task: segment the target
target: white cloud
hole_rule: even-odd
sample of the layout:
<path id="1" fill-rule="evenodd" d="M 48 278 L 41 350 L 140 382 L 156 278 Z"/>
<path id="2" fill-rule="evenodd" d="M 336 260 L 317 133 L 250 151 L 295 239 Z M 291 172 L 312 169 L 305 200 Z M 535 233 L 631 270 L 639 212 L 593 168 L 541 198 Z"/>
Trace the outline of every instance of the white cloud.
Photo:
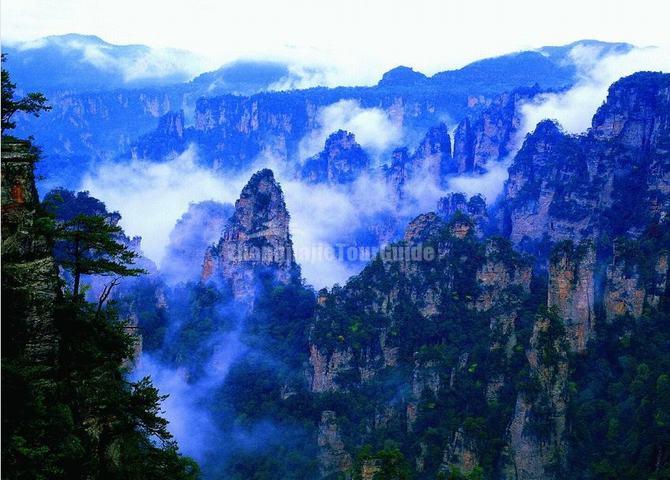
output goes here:
<path id="1" fill-rule="evenodd" d="M 355 134 L 356 140 L 363 148 L 376 155 L 398 144 L 402 137 L 402 129 L 392 121 L 384 110 L 377 108 L 362 108 L 357 100 L 341 100 L 319 110 L 316 121 L 319 127 L 312 131 L 301 140 L 299 150 L 299 156 L 301 161 L 317 153 L 323 149 L 327 137 L 334 132 L 341 129 Z"/>
<path id="2" fill-rule="evenodd" d="M 244 182 L 243 178 L 225 179 L 197 164 L 195 148 L 190 148 L 182 154 L 170 160 L 160 163 L 142 160 L 119 163 L 105 163 L 84 177 L 80 189 L 90 191 L 91 195 L 103 201 L 110 210 L 118 210 L 122 216 L 121 224 L 127 234 L 142 236 L 142 249 L 147 256 L 158 263 L 162 260 L 170 234 L 177 220 L 188 209 L 189 203 L 206 200 L 235 201 Z"/>
<path id="3" fill-rule="evenodd" d="M 290 60 L 291 65 L 328 65 L 332 67 L 322 81 L 329 86 L 375 83 L 384 71 L 400 64 L 411 66 L 426 73 L 457 67 L 480 58 L 546 45 L 559 45 L 586 38 L 595 38 L 607 41 L 627 41 L 639 45 L 668 45 L 667 19 L 670 15 L 670 5 L 664 0 L 612 1 L 608 3 L 567 0 L 559 4 L 534 0 L 446 2 L 441 0 L 417 0 L 413 2 L 398 0 L 343 0 L 336 2 L 250 0 L 243 2 L 223 2 L 215 0 L 193 0 L 187 3 L 173 0 L 118 0 L 114 2 L 92 2 L 88 0 L 4 0 L 2 6 L 2 40 L 28 40 L 48 35 L 76 32 L 82 29 L 118 44 L 142 44 L 183 48 L 205 55 L 213 67 L 241 58 L 266 58 Z"/>
<path id="4" fill-rule="evenodd" d="M 600 50 L 595 47 L 575 46 L 571 52 L 571 57 L 578 67 L 579 79 L 574 87 L 564 93 L 539 95 L 534 101 L 522 106 L 521 111 L 525 119 L 519 135 L 521 141 L 542 119 L 556 119 L 568 133 L 582 133 L 590 127 L 592 117 L 605 100 L 609 86 L 621 77 L 643 70 L 670 71 L 670 50 L 661 48 L 636 48 L 625 54 L 614 54 L 600 58 Z"/>
<path id="5" fill-rule="evenodd" d="M 508 177 L 508 168 L 511 163 L 511 158 L 506 160 L 495 162 L 487 162 L 487 172 L 480 175 L 463 175 L 450 180 L 448 186 L 448 191 L 464 193 L 469 196 L 480 194 L 486 199 L 488 205 L 492 204 L 502 192 L 504 184 Z"/>
<path id="6" fill-rule="evenodd" d="M 207 340 L 213 347 L 214 351 L 204 366 L 204 376 L 194 382 L 189 380 L 188 370 L 184 368 L 172 368 L 146 353 L 140 357 L 135 368 L 131 373 L 131 377 L 136 381 L 146 376 L 150 376 L 153 384 L 162 393 L 169 393 L 168 397 L 162 404 L 165 418 L 169 421 L 168 429 L 178 442 L 181 452 L 198 460 L 202 460 L 217 447 L 213 440 L 221 437 L 215 426 L 216 422 L 207 408 L 203 408 L 203 403 L 211 400 L 212 393 L 223 384 L 231 367 L 248 349 L 240 340 L 239 330 L 236 330 L 226 334 L 212 337 Z"/>

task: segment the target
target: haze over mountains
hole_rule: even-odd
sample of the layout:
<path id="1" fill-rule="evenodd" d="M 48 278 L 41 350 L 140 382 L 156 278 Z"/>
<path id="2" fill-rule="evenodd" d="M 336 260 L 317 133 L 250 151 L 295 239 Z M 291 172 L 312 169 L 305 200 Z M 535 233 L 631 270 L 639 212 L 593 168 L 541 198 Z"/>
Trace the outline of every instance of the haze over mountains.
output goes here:
<path id="1" fill-rule="evenodd" d="M 376 85 L 370 86 L 278 91 L 302 82 L 290 65 L 244 60 L 184 82 L 193 63 L 185 52 L 157 52 L 142 46 L 113 46 L 95 37 L 66 35 L 8 49 L 7 64 L 25 90 L 45 87 L 54 110 L 38 119 L 24 118 L 17 133 L 33 135 L 45 154 L 38 167 L 42 192 L 57 186 L 87 189 L 122 213 L 124 226 L 131 234 L 143 236 L 145 253 L 158 262 L 165 252 L 168 234 L 191 201 L 212 200 L 231 202 L 253 169 L 272 165 L 286 187 L 288 204 L 305 205 L 301 198 L 344 198 L 337 202 L 312 202 L 311 208 L 324 208 L 334 220 L 318 227 L 303 225 L 299 206 L 293 213 L 298 224 L 297 245 L 305 248 L 314 243 L 332 245 L 344 239 L 338 231 L 346 225 L 355 226 L 355 237 L 373 244 L 395 238 L 410 217 L 432 207 L 449 190 L 495 197 L 501 190 L 506 168 L 496 166 L 519 147 L 524 134 L 535 126 L 525 118 L 561 118 L 561 107 L 586 125 L 618 71 L 608 72 L 610 62 L 625 70 L 656 62 L 655 53 L 623 44 L 584 41 L 482 60 L 455 70 L 428 76 L 400 66 L 384 74 Z M 369 167 L 349 180 L 348 186 L 333 182 L 306 186 L 300 181 L 302 164 L 326 148 L 328 136 L 339 130 L 349 131 L 368 157 Z M 430 188 L 412 179 L 400 148 L 407 147 L 409 156 L 421 143 L 429 130 L 444 123 L 458 167 Z M 391 177 L 407 186 L 400 220 L 391 220 L 384 198 L 398 194 L 398 186 L 389 183 Z M 324 278 L 343 280 L 354 271 L 341 264 Z M 150 224 L 133 206 L 137 201 L 154 210 Z M 386 218 L 371 236 L 367 219 L 380 215 Z M 561 105 L 562 97 L 586 88 L 588 93 Z M 73 70 L 79 72 L 66 88 L 60 86 Z M 320 285 L 325 271 L 307 275 Z M 160 200 L 169 194 L 173 201 L 167 205 Z M 204 181 L 210 188 L 193 188 Z"/>
<path id="2" fill-rule="evenodd" d="M 38 117 L 19 116 L 16 136 L 33 136 L 42 153 L 37 168 L 40 205 L 29 157 L 39 154 L 16 142 L 3 149 L 3 268 L 29 269 L 36 254 L 45 271 L 8 277 L 13 291 L 49 293 L 39 300 L 43 318 L 27 307 L 30 328 L 53 339 L 61 334 L 49 306 L 71 280 L 57 278 L 54 258 L 39 226 L 43 209 L 52 216 L 44 224 L 64 224 L 76 213 L 99 215 L 125 229 L 117 238 L 139 255 L 145 275 L 123 281 L 113 292 L 114 308 L 140 338 L 129 379 L 150 375 L 166 398 L 165 414 L 182 451 L 199 461 L 206 478 L 418 480 L 664 478 L 670 473 L 670 279 L 670 64 L 661 50 L 590 40 L 503 55 L 428 76 L 405 65 L 388 70 L 374 85 L 321 86 L 322 72 L 275 61 L 241 60 L 204 74 L 198 60 L 186 52 L 111 45 L 96 37 L 72 34 L 8 48 L 7 68 L 25 91 L 45 90 L 54 109 Z M 101 277 L 85 276 L 91 302 L 105 291 Z M 78 195 L 56 187 L 91 192 Z"/>

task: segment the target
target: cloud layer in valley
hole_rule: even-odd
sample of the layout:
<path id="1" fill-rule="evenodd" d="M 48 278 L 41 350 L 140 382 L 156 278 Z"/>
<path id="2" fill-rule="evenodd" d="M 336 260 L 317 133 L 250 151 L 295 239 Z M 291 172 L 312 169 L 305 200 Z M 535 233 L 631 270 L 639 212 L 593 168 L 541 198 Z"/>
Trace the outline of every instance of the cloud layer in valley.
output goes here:
<path id="1" fill-rule="evenodd" d="M 319 127 L 312 131 L 301 140 L 299 151 L 299 160 L 303 160 L 321 151 L 328 136 L 340 129 L 348 131 L 354 134 L 359 144 L 374 155 L 378 155 L 393 146 L 397 146 L 402 138 L 402 129 L 391 120 L 387 112 L 379 108 L 362 108 L 357 100 L 341 100 L 318 110 L 316 121 Z"/>

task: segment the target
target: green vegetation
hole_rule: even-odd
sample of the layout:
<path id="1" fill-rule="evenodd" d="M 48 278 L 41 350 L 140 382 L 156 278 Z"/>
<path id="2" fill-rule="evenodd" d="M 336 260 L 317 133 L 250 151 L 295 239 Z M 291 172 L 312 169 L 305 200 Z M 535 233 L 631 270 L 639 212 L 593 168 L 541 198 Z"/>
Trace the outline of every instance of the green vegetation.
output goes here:
<path id="1" fill-rule="evenodd" d="M 84 273 L 134 275 L 140 271 L 127 266 L 134 256 L 114 238 L 122 232 L 101 217 L 80 215 L 63 232 L 36 201 L 33 172 L 35 153 L 27 142 L 12 144 L 24 146 L 23 156 L 14 149 L 12 160 L 4 158 L 7 137 L 3 136 L 3 200 L 13 201 L 9 208 L 3 203 L 2 298 L 2 391 L 2 444 L 3 478 L 12 479 L 194 479 L 199 477 L 198 465 L 178 453 L 177 446 L 167 430 L 167 421 L 160 417 L 163 398 L 147 378 L 134 382 L 128 381 L 126 373 L 134 354 L 137 338 L 128 324 L 120 320 L 113 304 L 104 303 L 110 293 L 106 288 L 98 304 L 86 302 L 80 294 L 76 281 L 73 293 L 64 293 L 55 266 L 71 269 L 76 277 Z M 13 127 L 12 114 L 18 111 L 36 114 L 44 109 L 45 98 L 36 93 L 18 101 L 13 99 L 14 87 L 3 69 L 3 130 Z M 56 263 L 52 249 L 57 238 L 64 251 L 76 253 Z"/>
<path id="2" fill-rule="evenodd" d="M 12 83 L 8 72 L 2 67 L 1 77 L 2 93 L 1 121 L 2 135 L 5 135 L 7 130 L 15 129 L 15 123 L 11 119 L 16 113 L 21 112 L 38 117 L 42 112 L 52 109 L 47 103 L 46 97 L 41 93 L 28 93 L 25 97 L 17 98 L 15 96 L 16 85 Z M 5 60 L 5 54 L 2 54 L 2 64 Z"/>

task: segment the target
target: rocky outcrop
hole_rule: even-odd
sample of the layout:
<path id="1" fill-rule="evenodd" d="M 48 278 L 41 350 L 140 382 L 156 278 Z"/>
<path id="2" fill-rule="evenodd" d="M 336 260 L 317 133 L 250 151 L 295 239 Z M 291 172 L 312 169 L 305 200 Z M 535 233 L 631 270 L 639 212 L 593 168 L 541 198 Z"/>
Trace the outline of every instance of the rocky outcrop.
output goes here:
<path id="1" fill-rule="evenodd" d="M 274 281 L 287 284 L 299 271 L 294 259 L 293 247 L 289 231 L 289 215 L 287 211 L 282 191 L 271 170 L 265 169 L 254 174 L 243 190 L 235 205 L 235 211 L 227 224 L 217 245 L 208 249 L 206 253 L 201 277 L 203 281 L 221 281 L 231 288 L 234 299 L 242 304 L 251 306 L 262 275 L 267 275 Z"/>
<path id="2" fill-rule="evenodd" d="M 565 440 L 568 366 L 567 357 L 568 346 L 565 341 L 561 320 L 552 315 L 540 317 L 536 320 L 526 355 L 530 371 L 530 375 L 538 389 L 534 392 L 519 391 L 513 416 L 507 432 L 508 437 L 507 450 L 504 456 L 505 463 L 502 478 L 513 480 L 543 480 L 564 478 L 561 472 L 564 467 L 566 448 Z"/>
<path id="3" fill-rule="evenodd" d="M 670 158 L 668 154 L 670 95 L 670 75 L 658 73 L 638 73 L 620 80 L 611 86 L 606 102 L 594 116 L 592 129 L 586 135 L 570 136 L 563 133 L 557 125 L 549 121 L 541 122 L 526 140 L 510 168 L 505 190 L 503 228 L 515 244 L 536 252 L 538 244 L 592 238 L 600 234 L 616 235 L 639 234 L 644 226 L 660 217 L 670 205 Z"/>
<path id="4" fill-rule="evenodd" d="M 468 216 L 474 221 L 476 227 L 476 231 L 479 237 L 483 235 L 488 223 L 488 213 L 485 199 L 480 195 L 474 195 L 468 199 L 463 193 L 450 193 L 438 200 L 437 213 L 443 218 L 448 221 L 458 212 Z"/>
<path id="5" fill-rule="evenodd" d="M 16 140 L 3 136 L 2 147 L 2 311 L 5 328 L 15 333 L 10 342 L 3 341 L 3 356 L 23 357 L 32 365 L 41 364 L 50 365 L 57 351 L 58 339 L 55 324 L 55 304 L 60 295 L 58 272 L 51 250 L 52 244 L 42 228 L 46 219 L 40 208 L 33 170 L 38 154 L 29 142 Z"/>
<path id="6" fill-rule="evenodd" d="M 362 173 L 368 170 L 370 162 L 368 156 L 356 141 L 354 135 L 343 130 L 339 130 L 328 137 L 325 144 L 324 150 L 315 156 L 305 161 L 301 171 L 302 178 L 309 183 L 327 183 L 336 184 L 351 183 Z"/>
<path id="7" fill-rule="evenodd" d="M 454 169 L 456 173 L 484 172 L 488 162 L 502 160 L 515 151 L 518 142 L 517 133 L 522 124 L 521 104 L 540 92 L 538 87 L 527 89 L 519 89 L 512 92 L 503 94 L 497 98 L 473 120 L 466 118 L 459 123 L 454 134 Z"/>
<path id="8" fill-rule="evenodd" d="M 569 240 L 558 245 L 553 254 L 549 267 L 548 308 L 554 308 L 559 316 L 563 320 L 566 333 L 566 337 L 571 351 L 578 352 L 585 352 L 588 341 L 595 335 L 595 271 L 596 263 L 594 246 L 589 242 L 584 242 L 576 246 Z"/>
<path id="9" fill-rule="evenodd" d="M 348 471 L 352 465 L 352 459 L 350 454 L 345 451 L 344 444 L 340 435 L 335 412 L 327 410 L 322 412 L 321 419 L 319 424 L 317 442 L 320 451 L 319 456 L 319 463 L 321 474 L 324 477 L 334 473 Z"/>

